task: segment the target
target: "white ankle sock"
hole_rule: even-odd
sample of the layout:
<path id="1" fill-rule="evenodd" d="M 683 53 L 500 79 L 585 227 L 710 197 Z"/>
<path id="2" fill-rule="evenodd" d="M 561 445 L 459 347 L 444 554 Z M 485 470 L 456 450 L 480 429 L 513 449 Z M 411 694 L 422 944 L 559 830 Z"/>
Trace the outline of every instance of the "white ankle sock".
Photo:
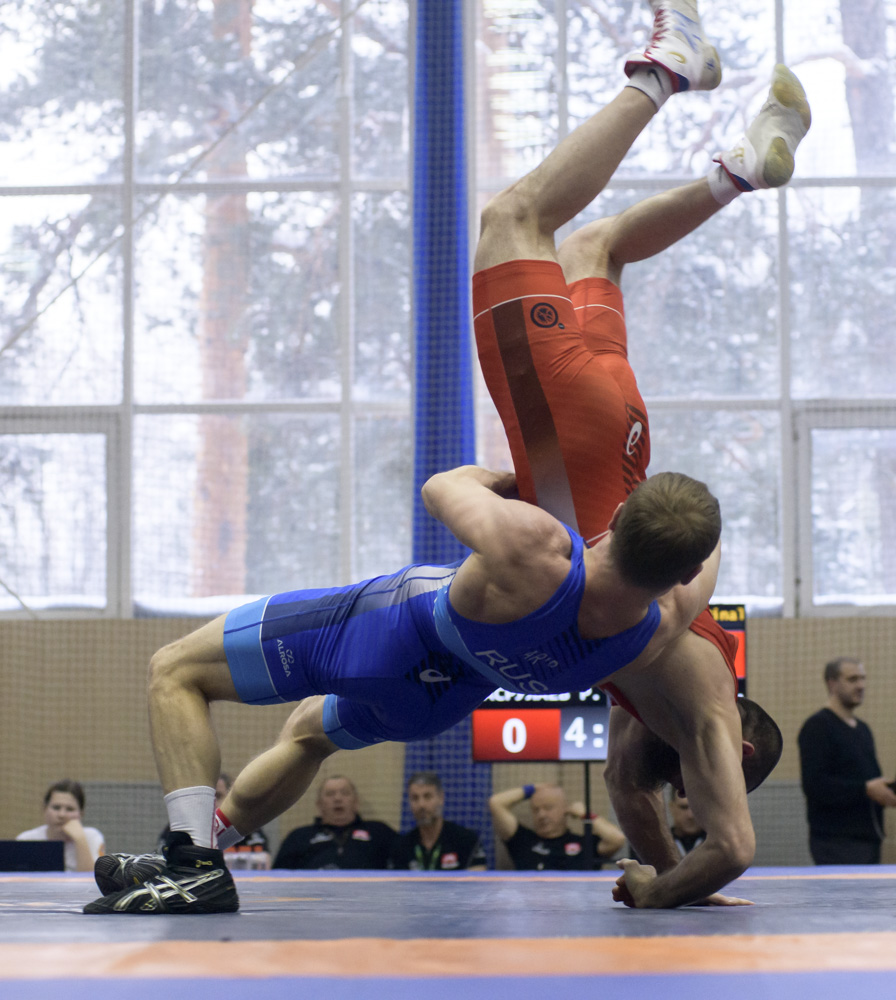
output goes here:
<path id="1" fill-rule="evenodd" d="M 672 82 L 666 70 L 659 66 L 638 66 L 628 80 L 627 86 L 641 91 L 651 98 L 658 110 L 665 102 L 673 93 Z"/>
<path id="2" fill-rule="evenodd" d="M 710 171 L 707 177 L 711 193 L 716 201 L 721 205 L 728 205 L 734 198 L 743 193 L 720 164 L 716 164 Z"/>
<path id="3" fill-rule="evenodd" d="M 222 812 L 216 808 L 214 820 L 214 835 L 218 848 L 223 851 L 236 844 L 244 838 L 244 834 L 238 831 Z"/>
<path id="4" fill-rule="evenodd" d="M 213 848 L 213 827 L 215 808 L 215 789 L 209 786 L 194 786 L 175 790 L 164 797 L 169 817 L 170 830 L 187 832 L 196 846 Z"/>

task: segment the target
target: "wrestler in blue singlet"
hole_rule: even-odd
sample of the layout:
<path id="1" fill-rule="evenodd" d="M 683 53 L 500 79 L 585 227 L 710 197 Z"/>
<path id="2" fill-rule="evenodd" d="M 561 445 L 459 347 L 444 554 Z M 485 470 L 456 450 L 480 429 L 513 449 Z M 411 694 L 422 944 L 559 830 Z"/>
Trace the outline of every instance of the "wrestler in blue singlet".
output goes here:
<path id="1" fill-rule="evenodd" d="M 229 612 L 225 623 L 224 646 L 235 687 L 242 701 L 257 704 L 297 701 L 312 695 L 325 695 L 324 730 L 337 746 L 350 749 L 389 740 L 405 742 L 433 737 L 461 720 L 497 687 L 525 693 L 558 693 L 589 688 L 639 655 L 655 632 L 661 616 L 655 601 L 642 621 L 628 630 L 605 639 L 585 640 L 578 633 L 577 620 L 585 582 L 582 538 L 567 528 L 572 542 L 570 571 L 553 596 L 537 610 L 514 622 L 492 625 L 464 619 L 450 606 L 449 589 L 459 564 L 447 566 L 411 565 L 394 574 L 345 587 L 291 592 L 265 598 Z"/>

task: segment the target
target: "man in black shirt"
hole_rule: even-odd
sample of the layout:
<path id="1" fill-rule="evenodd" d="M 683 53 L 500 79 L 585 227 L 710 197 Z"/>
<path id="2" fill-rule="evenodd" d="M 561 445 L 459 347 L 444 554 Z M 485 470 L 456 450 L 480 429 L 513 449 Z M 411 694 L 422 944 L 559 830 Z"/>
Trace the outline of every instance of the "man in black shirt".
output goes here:
<path id="1" fill-rule="evenodd" d="M 538 784 L 509 789 L 491 796 L 489 804 L 496 833 L 504 841 L 516 869 L 521 870 L 582 870 L 586 868 L 583 852 L 584 837 L 573 833 L 567 827 L 567 817 L 584 818 L 584 806 L 579 803 L 568 805 L 565 793 L 560 786 L 548 784 Z M 621 848 L 625 841 L 622 831 L 607 819 L 597 816 L 592 819 L 595 857 L 594 867 L 598 868 Z M 534 830 L 523 826 L 512 811 L 512 807 L 526 799 L 530 800 Z"/>
<path id="2" fill-rule="evenodd" d="M 379 821 L 364 821 L 358 813 L 358 796 L 354 784 L 345 776 L 333 776 L 323 781 L 318 791 L 317 806 L 320 814 L 312 825 L 296 828 L 284 839 L 274 861 L 273 868 L 300 869 L 386 869 L 389 855 L 396 833 L 391 827 Z"/>
<path id="3" fill-rule="evenodd" d="M 478 833 L 443 818 L 445 798 L 444 789 L 439 775 L 431 770 L 412 774 L 407 786 L 408 802 L 416 823 L 414 828 L 396 839 L 390 859 L 390 868 L 417 870 L 486 870 L 486 859 Z"/>
<path id="4" fill-rule="evenodd" d="M 855 709 L 863 703 L 866 680 L 864 665 L 856 658 L 842 657 L 827 663 L 824 674 L 829 694 L 828 705 L 807 719 L 798 736 L 803 789 L 807 802 L 807 815 L 810 833 L 810 851 L 816 865 L 876 864 L 880 862 L 884 807 L 896 807 L 896 793 L 886 777 L 882 777 L 870 728 L 855 716 Z"/>

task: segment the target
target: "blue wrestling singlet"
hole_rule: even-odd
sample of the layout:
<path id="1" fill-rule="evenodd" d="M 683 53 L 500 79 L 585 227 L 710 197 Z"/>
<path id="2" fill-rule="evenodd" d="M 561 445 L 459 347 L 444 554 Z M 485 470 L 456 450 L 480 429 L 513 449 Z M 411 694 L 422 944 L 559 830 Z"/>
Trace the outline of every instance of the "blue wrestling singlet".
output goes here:
<path id="1" fill-rule="evenodd" d="M 300 700 L 311 695 L 325 695 L 324 729 L 335 744 L 349 749 L 389 740 L 405 742 L 428 738 L 464 719 L 496 686 L 527 693 L 585 690 L 637 657 L 655 632 L 660 616 L 655 601 L 640 624 L 607 639 L 585 640 L 578 633 L 577 620 L 585 582 L 582 538 L 568 529 L 572 542 L 570 571 L 549 602 L 516 622 L 492 626 L 462 618 L 450 606 L 449 589 L 459 564 L 447 566 L 411 565 L 394 574 L 345 587 L 284 593 L 233 610 L 225 621 L 224 647 L 237 693 L 246 704 L 267 704 Z"/>
<path id="2" fill-rule="evenodd" d="M 658 602 L 653 601 L 641 622 L 622 632 L 606 638 L 587 640 L 579 634 L 577 621 L 585 583 L 582 537 L 567 527 L 572 543 L 570 572 L 547 603 L 527 616 L 507 624 L 486 624 L 463 618 L 451 606 L 446 587 L 436 595 L 434 615 L 439 636 L 448 648 L 497 687 L 524 694 L 561 693 L 586 690 L 640 655 L 654 634 L 660 622 Z"/>

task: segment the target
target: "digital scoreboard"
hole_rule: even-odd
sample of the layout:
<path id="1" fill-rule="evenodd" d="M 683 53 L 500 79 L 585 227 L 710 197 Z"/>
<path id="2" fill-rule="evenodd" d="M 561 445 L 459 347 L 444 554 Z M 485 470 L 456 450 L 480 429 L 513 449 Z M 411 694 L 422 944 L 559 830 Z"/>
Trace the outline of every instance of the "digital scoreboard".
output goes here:
<path id="1" fill-rule="evenodd" d="M 606 695 L 596 688 L 588 691 L 546 695 L 525 695 L 497 689 L 472 714 L 473 760 L 483 762 L 534 761 L 601 761 L 606 759 L 610 704 Z M 745 630 L 746 615 L 744 605 L 710 605 L 714 619 L 737 638 L 736 670 L 739 694 L 745 694 L 746 679 Z"/>
<path id="2" fill-rule="evenodd" d="M 597 690 L 565 695 L 518 695 L 499 688 L 472 715 L 473 737 L 473 759 L 477 761 L 517 761 L 606 760 L 609 707 L 606 695 Z"/>

